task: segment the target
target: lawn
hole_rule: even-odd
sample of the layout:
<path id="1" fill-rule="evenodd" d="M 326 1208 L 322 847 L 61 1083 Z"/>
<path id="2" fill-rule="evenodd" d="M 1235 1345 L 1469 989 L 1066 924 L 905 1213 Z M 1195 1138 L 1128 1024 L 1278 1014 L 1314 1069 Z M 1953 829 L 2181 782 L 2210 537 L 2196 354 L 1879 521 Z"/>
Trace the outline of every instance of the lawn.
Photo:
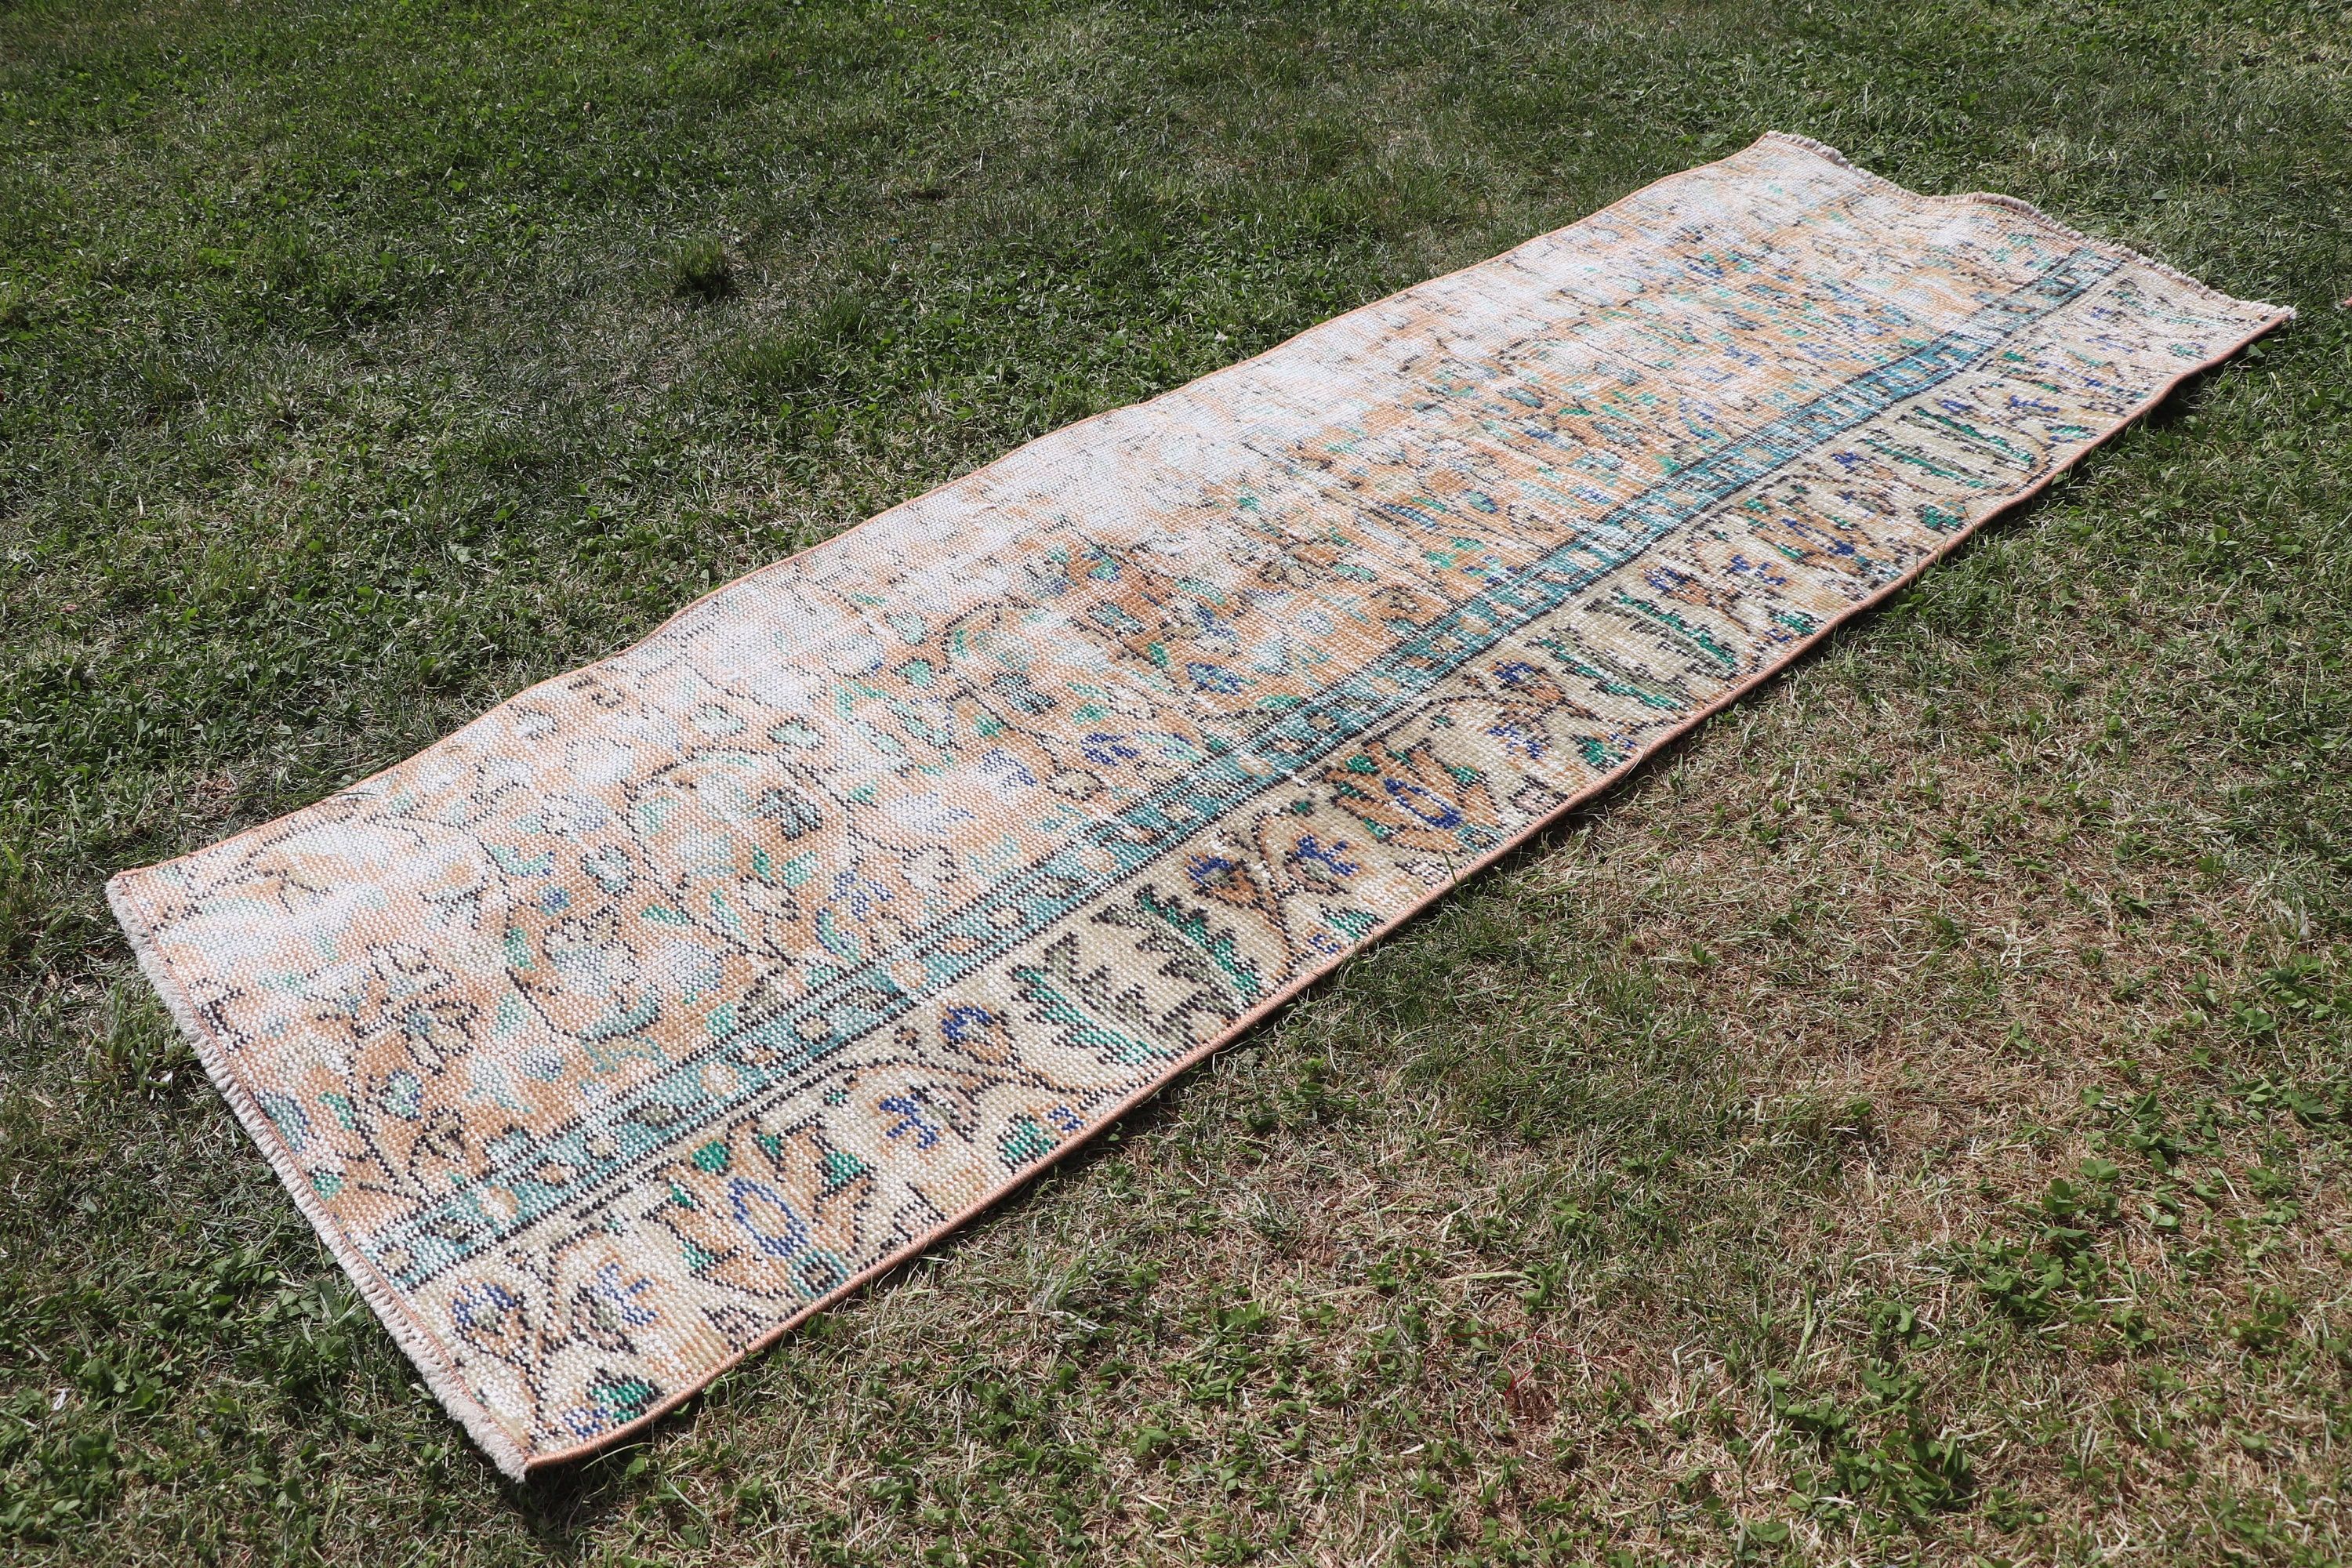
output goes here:
<path id="1" fill-rule="evenodd" d="M 781 0 L 16 4 L 0 11 L 0 1552 L 23 1563 L 1969 1562 L 2333 1563 L 2352 1541 L 2352 26 L 2341 0 L 2015 4 L 785 4 Z M 646 1440 L 521 1488 L 499 1479 L 352 1292 L 176 1037 L 104 910 L 102 879 L 270 817 L 395 761 L 524 685 L 625 645 L 698 593 L 1077 417 L 1181 383 L 1413 280 L 1480 258 L 1774 127 L 1811 135 L 1920 190 L 2006 190 L 2302 320 L 2195 384 L 1901 598 L 1376 951 L 960 1237 L 735 1372 Z"/>

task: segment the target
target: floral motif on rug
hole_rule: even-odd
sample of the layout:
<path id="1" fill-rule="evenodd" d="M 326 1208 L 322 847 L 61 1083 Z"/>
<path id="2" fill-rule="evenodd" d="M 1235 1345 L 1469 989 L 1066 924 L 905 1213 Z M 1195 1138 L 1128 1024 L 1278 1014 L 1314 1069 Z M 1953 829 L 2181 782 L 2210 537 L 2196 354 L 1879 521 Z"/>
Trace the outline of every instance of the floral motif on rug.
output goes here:
<path id="1" fill-rule="evenodd" d="M 509 1475 L 609 1444 L 863 1279 L 927 1246 L 1360 948 L 1886 594 L 2199 371 L 2285 319 L 1997 197 L 1924 198 L 1778 134 L 1475 267 L 1407 289 L 1176 391 L 1068 428 L 698 601 L 632 649 L 528 689 L 404 763 L 284 818 L 110 884 L 142 963 L 255 1140 L 446 1405 Z"/>

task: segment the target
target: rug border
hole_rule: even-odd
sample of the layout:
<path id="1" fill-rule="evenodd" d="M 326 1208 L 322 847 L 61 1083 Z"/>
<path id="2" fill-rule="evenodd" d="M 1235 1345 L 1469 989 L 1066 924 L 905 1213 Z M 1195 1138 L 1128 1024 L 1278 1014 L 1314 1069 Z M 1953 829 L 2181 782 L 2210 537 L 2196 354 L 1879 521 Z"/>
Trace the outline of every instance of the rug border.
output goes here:
<path id="1" fill-rule="evenodd" d="M 1622 763 L 1474 859 L 1324 969 L 1291 981 L 1097 1118 L 1084 1133 L 1064 1142 L 908 1246 L 859 1271 L 641 1415 L 583 1443 L 546 1453 L 529 1453 L 461 1381 L 445 1344 L 407 1306 L 318 1198 L 273 1121 L 227 1070 L 228 1054 L 171 971 L 127 878 L 188 858 L 184 855 L 116 873 L 106 884 L 106 898 L 144 973 L 275 1175 L 440 1402 L 506 1477 L 520 1483 L 544 1470 L 576 1462 L 639 1435 L 817 1314 L 909 1262 L 1014 1194 L 1215 1053 L 1244 1037 L 1303 993 L 1567 816 L 1614 789 L 1654 757 L 1750 692 L 1788 672 L 1842 626 L 1907 588 L 1989 523 L 2036 499 L 2085 457 L 2137 423 L 2187 381 L 2221 364 L 2297 316 L 2293 307 L 2241 299 L 2131 247 L 2075 230 L 2018 197 L 1982 192 L 1926 195 L 1862 167 L 1831 145 L 1800 134 L 1773 131 L 1717 160 L 1670 172 L 1561 226 L 1566 229 L 1607 214 L 1671 180 L 1724 164 L 1769 142 L 1804 151 L 1913 201 L 1998 206 L 2029 219 L 2058 238 L 2115 254 L 2207 297 L 2262 313 L 2262 320 L 2228 345 L 2158 385 L 2103 433 L 2079 445 L 2036 483 L 1970 519 L 1901 574 L 1827 620 L 1785 658 L 1749 676 L 1627 757 Z M 1205 374 L 1217 375 L 1268 357 L 1306 332 L 1381 308 L 1404 292 L 1480 268 L 1561 231 L 1557 228 L 1323 321 L 1254 355 Z M 737 577 L 688 602 L 633 644 L 502 698 L 468 724 L 530 692 L 643 647 L 741 579 Z M 900 501 L 773 565 L 845 542 L 865 526 L 1006 463 L 1031 443 Z M 1056 435 L 1139 409 L 1186 389 L 1181 387 L 1062 426 Z M 264 831 L 282 815 L 187 853 L 201 853 Z M 411 760 L 404 758 L 343 789 L 362 788 Z"/>

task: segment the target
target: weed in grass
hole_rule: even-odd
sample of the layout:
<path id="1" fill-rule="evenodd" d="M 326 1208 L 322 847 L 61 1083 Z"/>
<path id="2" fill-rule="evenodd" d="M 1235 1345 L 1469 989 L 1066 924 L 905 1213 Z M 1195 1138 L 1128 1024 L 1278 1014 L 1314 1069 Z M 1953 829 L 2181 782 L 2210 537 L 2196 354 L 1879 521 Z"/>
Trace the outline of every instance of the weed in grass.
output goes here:
<path id="1" fill-rule="evenodd" d="M 670 289 L 679 297 L 709 302 L 725 299 L 737 292 L 737 280 L 733 264 L 722 241 L 706 238 L 683 243 L 673 254 L 669 266 Z"/>

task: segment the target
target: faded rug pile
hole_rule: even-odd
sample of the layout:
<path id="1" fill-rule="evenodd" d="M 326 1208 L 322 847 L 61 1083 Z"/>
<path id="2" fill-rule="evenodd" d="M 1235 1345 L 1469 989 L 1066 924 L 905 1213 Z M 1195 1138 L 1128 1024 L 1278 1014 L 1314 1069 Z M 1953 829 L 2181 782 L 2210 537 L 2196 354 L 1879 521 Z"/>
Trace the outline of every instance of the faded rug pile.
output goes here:
<path id="1" fill-rule="evenodd" d="M 140 959 L 255 1141 L 446 1405 L 509 1476 L 608 1445 L 821 1306 L 958 1225 L 1464 877 L 1789 661 L 2203 368 L 2285 319 L 1996 196 L 1921 198 L 1803 139 L 1775 135 L 1475 267 L 1414 287 L 1168 395 L 1070 427 L 696 602 L 634 648 L 528 689 L 406 763 L 280 820 L 110 884 Z"/>

